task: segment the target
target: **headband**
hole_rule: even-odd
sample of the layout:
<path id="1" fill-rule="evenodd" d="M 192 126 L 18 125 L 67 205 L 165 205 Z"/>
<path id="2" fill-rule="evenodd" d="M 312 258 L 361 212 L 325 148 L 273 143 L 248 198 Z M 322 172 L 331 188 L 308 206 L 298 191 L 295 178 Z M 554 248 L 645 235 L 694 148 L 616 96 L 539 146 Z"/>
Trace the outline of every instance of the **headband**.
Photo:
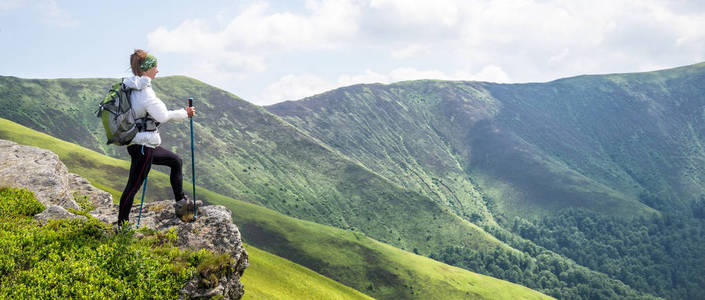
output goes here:
<path id="1" fill-rule="evenodd" d="M 148 54 L 145 59 L 143 63 L 140 65 L 140 69 L 144 72 L 148 71 L 149 70 L 157 65 L 157 59 L 153 56 L 150 54 Z"/>

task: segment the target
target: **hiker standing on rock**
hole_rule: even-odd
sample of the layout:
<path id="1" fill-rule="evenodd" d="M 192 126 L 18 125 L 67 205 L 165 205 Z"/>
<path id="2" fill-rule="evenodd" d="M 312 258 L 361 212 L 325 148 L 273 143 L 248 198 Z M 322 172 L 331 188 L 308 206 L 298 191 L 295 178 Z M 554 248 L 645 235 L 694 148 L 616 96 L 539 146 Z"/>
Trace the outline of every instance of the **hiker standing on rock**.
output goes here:
<path id="1" fill-rule="evenodd" d="M 182 159 L 172 152 L 160 147 L 161 139 L 157 126 L 161 123 L 173 120 L 182 120 L 193 116 L 196 110 L 192 107 L 176 110 L 168 110 L 165 105 L 155 94 L 150 83 L 158 74 L 156 58 L 143 50 L 137 49 L 130 57 L 130 63 L 132 71 L 135 76 L 123 79 L 123 83 L 132 90 L 130 98 L 137 119 L 141 119 L 143 130 L 137 133 L 127 148 L 131 158 L 131 163 L 128 181 L 120 200 L 117 225 L 122 225 L 129 220 L 129 215 L 136 194 L 150 170 L 152 164 L 165 165 L 171 167 L 170 182 L 176 201 L 174 205 L 177 216 L 181 217 L 193 209 L 193 203 L 189 201 L 183 191 L 182 184 Z"/>

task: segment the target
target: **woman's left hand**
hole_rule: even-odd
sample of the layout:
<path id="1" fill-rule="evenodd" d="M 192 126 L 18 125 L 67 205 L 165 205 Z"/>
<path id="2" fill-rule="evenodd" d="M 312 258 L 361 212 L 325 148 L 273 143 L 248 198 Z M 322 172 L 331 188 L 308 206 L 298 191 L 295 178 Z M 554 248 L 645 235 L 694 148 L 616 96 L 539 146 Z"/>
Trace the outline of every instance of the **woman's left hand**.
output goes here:
<path id="1" fill-rule="evenodd" d="M 195 113 L 195 107 L 186 107 L 185 109 L 187 113 L 188 117 L 193 117 L 193 116 Z"/>

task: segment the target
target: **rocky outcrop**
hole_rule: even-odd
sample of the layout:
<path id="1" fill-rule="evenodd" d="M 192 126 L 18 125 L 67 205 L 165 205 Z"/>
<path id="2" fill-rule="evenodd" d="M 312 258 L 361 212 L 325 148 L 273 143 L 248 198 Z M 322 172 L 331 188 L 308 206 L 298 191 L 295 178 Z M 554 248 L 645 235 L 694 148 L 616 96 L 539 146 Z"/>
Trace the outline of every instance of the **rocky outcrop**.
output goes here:
<path id="1" fill-rule="evenodd" d="M 53 152 L 39 148 L 20 145 L 10 141 L 0 140 L 0 187 L 9 186 L 25 188 L 33 192 L 37 200 L 46 206 L 57 205 L 67 209 L 79 209 L 79 205 L 74 200 L 69 184 L 68 170 L 65 166 Z"/>
<path id="2" fill-rule="evenodd" d="M 230 261 L 215 268 L 205 270 L 189 281 L 182 291 L 183 295 L 189 295 L 190 298 L 210 298 L 221 294 L 228 299 L 239 299 L 244 292 L 240 279 L 245 269 L 248 265 L 248 255 L 243 247 L 240 233 L 236 225 L 232 223 L 231 211 L 224 206 L 216 205 L 202 206 L 199 200 L 196 220 L 192 222 L 184 222 L 175 216 L 173 206 L 174 200 L 166 200 L 150 203 L 146 203 L 143 207 L 139 225 L 162 230 L 174 228 L 178 237 L 177 247 L 193 249 L 210 249 L 217 253 L 225 253 L 229 255 Z M 136 219 L 139 213 L 139 207 L 135 207 L 131 213 L 132 219 Z"/>
<path id="3" fill-rule="evenodd" d="M 183 222 L 175 214 L 173 207 L 175 200 L 165 200 L 156 202 L 144 203 L 140 216 L 139 203 L 135 204 L 130 213 L 130 220 L 142 226 L 159 230 L 166 230 L 174 228 L 178 238 L 175 246 L 194 250 L 206 248 L 215 252 L 228 254 L 230 261 L 211 269 L 200 272 L 188 282 L 182 291 L 182 298 L 187 299 L 210 298 L 221 294 L 227 299 L 238 299 L 245 293 L 240 278 L 248 264 L 248 255 L 243 246 L 240 231 L 232 221 L 231 211 L 222 205 L 214 205 L 202 206 L 202 201 L 197 201 L 198 210 L 196 220 L 191 222 Z M 117 204 L 111 209 L 98 209 L 91 212 L 95 218 L 109 222 L 116 221 Z M 109 211 L 109 215 L 102 215 L 99 211 Z"/>
<path id="4" fill-rule="evenodd" d="M 226 299 L 240 299 L 244 293 L 243 285 L 240 279 L 248 265 L 248 255 L 243 246 L 239 230 L 232 220 L 231 213 L 226 207 L 218 205 L 202 206 L 198 200 L 197 220 L 190 222 L 184 222 L 177 218 L 173 210 L 174 199 L 143 204 L 139 225 L 159 230 L 174 229 L 178 237 L 175 245 L 181 248 L 196 250 L 205 248 L 224 255 L 225 261 L 208 268 L 199 269 L 198 274 L 188 282 L 181 292 L 181 299 L 196 299 L 222 296 Z M 106 223 L 111 223 L 117 220 L 118 205 L 114 204 L 111 194 L 94 187 L 85 179 L 75 174 L 71 174 L 55 154 L 49 151 L 33 147 L 19 145 L 13 142 L 0 140 L 0 187 L 7 186 L 27 188 L 47 207 L 42 213 L 35 215 L 35 219 L 45 224 L 49 219 L 84 218 L 67 211 L 71 209 L 80 209 L 80 205 L 74 200 L 74 196 L 87 200 L 94 207 L 89 213 L 94 217 Z M 129 217 L 132 222 L 137 223 L 140 208 L 137 200 Z"/>

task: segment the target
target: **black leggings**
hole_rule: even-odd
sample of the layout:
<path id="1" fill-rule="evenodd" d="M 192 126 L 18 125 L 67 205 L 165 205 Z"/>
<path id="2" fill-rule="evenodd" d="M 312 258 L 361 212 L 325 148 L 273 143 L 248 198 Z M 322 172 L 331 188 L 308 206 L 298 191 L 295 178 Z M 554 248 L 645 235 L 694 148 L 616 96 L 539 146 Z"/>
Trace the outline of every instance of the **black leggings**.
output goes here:
<path id="1" fill-rule="evenodd" d="M 120 199 L 118 219 L 118 225 L 129 220 L 129 214 L 133 204 L 135 195 L 142 185 L 145 178 L 149 173 L 152 164 L 169 166 L 171 168 L 170 177 L 170 182 L 176 201 L 184 198 L 182 186 L 182 160 L 175 154 L 161 147 L 152 148 L 140 145 L 133 145 L 126 147 L 131 157 L 131 163 L 128 181 Z"/>

